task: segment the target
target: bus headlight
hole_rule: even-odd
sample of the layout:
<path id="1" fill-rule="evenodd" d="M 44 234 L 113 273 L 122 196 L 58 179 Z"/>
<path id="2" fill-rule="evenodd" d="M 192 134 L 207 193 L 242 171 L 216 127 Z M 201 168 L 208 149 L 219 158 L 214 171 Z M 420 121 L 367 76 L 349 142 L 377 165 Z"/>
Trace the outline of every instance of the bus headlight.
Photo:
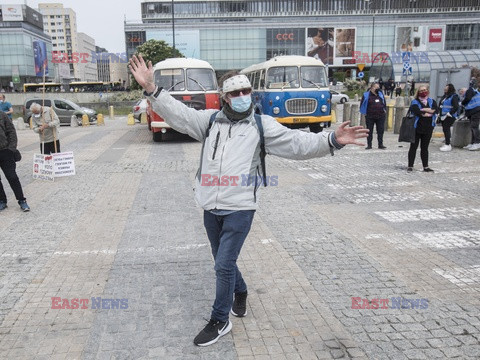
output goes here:
<path id="1" fill-rule="evenodd" d="M 322 105 L 321 107 L 321 111 L 324 112 L 326 112 L 328 108 L 327 105 Z"/>
<path id="2" fill-rule="evenodd" d="M 274 107 L 273 109 L 273 113 L 276 115 L 277 115 L 281 112 L 280 111 L 279 107 Z"/>

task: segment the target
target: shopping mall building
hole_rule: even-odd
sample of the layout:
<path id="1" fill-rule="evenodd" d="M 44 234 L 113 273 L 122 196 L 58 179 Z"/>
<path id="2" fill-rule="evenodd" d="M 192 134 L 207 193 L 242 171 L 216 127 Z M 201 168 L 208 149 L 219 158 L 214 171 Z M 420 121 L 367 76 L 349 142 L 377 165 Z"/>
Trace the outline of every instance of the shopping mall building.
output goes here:
<path id="1" fill-rule="evenodd" d="M 202 1 L 192 0 L 167 0 L 141 3 L 142 21 L 126 21 L 124 26 L 127 51 L 129 58 L 139 45 L 151 39 L 162 40 L 173 45 L 173 28 L 175 32 L 175 45 L 185 56 L 207 60 L 219 72 L 241 68 L 270 59 L 276 55 L 304 55 L 317 57 L 329 65 L 329 76 L 335 71 L 345 71 L 354 76 L 358 70 L 358 65 L 364 64 L 367 71 L 374 64 L 386 63 L 385 52 L 392 66 L 390 71 L 397 81 L 404 75 L 410 75 L 417 81 L 428 81 L 432 69 L 461 67 L 465 65 L 480 67 L 480 2 L 476 0 L 245 0 L 241 1 L 217 0 Z M 409 55 L 408 60 L 402 57 L 406 51 Z"/>

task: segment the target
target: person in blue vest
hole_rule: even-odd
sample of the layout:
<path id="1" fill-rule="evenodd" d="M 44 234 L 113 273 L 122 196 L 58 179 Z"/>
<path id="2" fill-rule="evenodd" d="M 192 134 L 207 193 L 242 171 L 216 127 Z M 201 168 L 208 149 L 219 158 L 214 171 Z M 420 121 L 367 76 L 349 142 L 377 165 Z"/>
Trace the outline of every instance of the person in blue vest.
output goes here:
<path id="1" fill-rule="evenodd" d="M 415 129 L 415 142 L 410 144 L 408 155 L 408 163 L 407 172 L 412 172 L 418 146 L 420 145 L 421 150 L 420 154 L 424 172 L 435 172 L 428 166 L 428 148 L 436 123 L 437 102 L 429 97 L 429 89 L 425 84 L 419 87 L 416 95 L 410 106 L 409 111 L 416 116 L 414 125 Z"/>
<path id="2" fill-rule="evenodd" d="M 444 89 L 444 94 L 439 102 L 439 115 L 438 119 L 442 126 L 443 131 L 445 138 L 445 144 L 440 147 L 440 151 L 446 152 L 453 150 L 450 143 L 451 137 L 451 127 L 458 116 L 459 104 L 460 99 L 456 92 L 455 88 L 453 84 L 447 84 Z"/>
<path id="3" fill-rule="evenodd" d="M 5 95 L 1 94 L 0 95 L 0 111 L 3 111 L 8 116 L 10 120 L 12 119 L 13 109 L 11 103 L 5 100 Z"/>
<path id="4" fill-rule="evenodd" d="M 366 150 L 372 149 L 373 127 L 376 126 L 377 133 L 378 147 L 380 149 L 387 149 L 383 144 L 383 139 L 386 116 L 386 103 L 384 94 L 380 89 L 379 83 L 373 83 L 368 91 L 364 93 L 361 100 L 360 111 L 361 114 L 365 115 L 366 121 L 366 125 L 369 130 Z"/>
<path id="5" fill-rule="evenodd" d="M 480 132 L 479 128 L 480 120 L 480 92 L 476 89 L 477 85 L 475 78 L 472 78 L 469 88 L 466 92 L 462 104 L 465 108 L 465 114 L 468 118 L 470 122 L 471 132 L 472 136 L 471 139 L 471 143 L 463 148 L 472 151 L 480 150 Z"/>

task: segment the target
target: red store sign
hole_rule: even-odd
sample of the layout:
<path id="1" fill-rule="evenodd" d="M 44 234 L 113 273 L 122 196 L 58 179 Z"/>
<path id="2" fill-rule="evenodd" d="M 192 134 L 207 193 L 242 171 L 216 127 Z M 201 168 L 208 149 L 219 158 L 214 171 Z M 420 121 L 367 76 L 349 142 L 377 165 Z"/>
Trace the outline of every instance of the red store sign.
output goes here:
<path id="1" fill-rule="evenodd" d="M 276 39 L 279 41 L 293 41 L 294 39 L 294 34 L 292 33 L 284 33 L 282 34 L 280 33 L 276 35 Z"/>
<path id="2" fill-rule="evenodd" d="M 429 29 L 429 42 L 441 42 L 442 40 L 443 29 L 441 28 L 437 29 Z"/>

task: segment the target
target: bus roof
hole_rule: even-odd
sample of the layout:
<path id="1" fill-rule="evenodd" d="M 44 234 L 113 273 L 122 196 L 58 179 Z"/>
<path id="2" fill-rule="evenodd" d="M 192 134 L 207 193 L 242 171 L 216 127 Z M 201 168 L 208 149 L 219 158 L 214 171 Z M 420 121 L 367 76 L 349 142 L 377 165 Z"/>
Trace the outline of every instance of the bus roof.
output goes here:
<path id="1" fill-rule="evenodd" d="M 213 69 L 213 67 L 206 61 L 201 60 L 192 58 L 170 58 L 159 62 L 154 66 L 154 71 L 160 69 L 188 68 L 204 68 Z"/>
<path id="2" fill-rule="evenodd" d="M 256 70 L 278 66 L 324 66 L 323 61 L 308 56 L 288 55 L 284 56 L 277 56 L 271 59 L 261 63 L 252 65 L 242 70 L 241 73 L 248 73 Z"/>

